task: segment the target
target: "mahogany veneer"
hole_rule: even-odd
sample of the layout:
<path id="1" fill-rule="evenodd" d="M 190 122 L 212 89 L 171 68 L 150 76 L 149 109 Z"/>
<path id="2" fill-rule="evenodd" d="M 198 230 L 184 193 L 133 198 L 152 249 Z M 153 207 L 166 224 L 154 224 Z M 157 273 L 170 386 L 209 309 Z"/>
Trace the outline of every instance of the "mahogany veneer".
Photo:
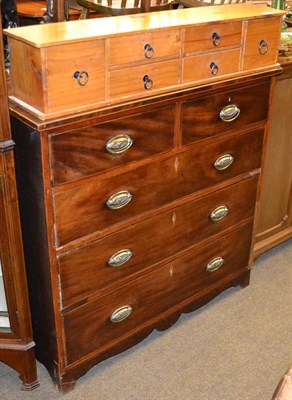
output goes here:
<path id="1" fill-rule="evenodd" d="M 12 64 L 27 62 L 28 80 L 23 82 L 21 73 L 12 72 L 13 95 L 11 107 L 22 224 L 38 359 L 45 364 L 61 391 L 71 390 L 77 379 L 95 364 L 141 341 L 154 329 L 162 330 L 172 325 L 183 312 L 189 312 L 203 305 L 230 286 L 248 286 L 251 265 L 250 256 L 262 161 L 265 150 L 267 118 L 274 76 L 282 71 L 276 61 L 282 12 L 246 4 L 232 6 L 208 7 L 207 11 L 195 10 L 169 11 L 140 16 L 107 18 L 105 23 L 99 20 L 47 26 L 10 32 Z M 72 76 L 75 69 L 81 71 L 89 65 L 89 85 L 80 86 Z M 77 79 L 85 84 L 85 73 Z"/>

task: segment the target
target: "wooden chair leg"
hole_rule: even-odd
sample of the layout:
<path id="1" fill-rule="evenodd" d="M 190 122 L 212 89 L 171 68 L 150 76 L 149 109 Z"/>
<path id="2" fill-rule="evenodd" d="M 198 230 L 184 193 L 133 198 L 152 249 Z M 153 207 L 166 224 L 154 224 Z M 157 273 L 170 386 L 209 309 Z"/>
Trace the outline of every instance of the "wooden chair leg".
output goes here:
<path id="1" fill-rule="evenodd" d="M 89 13 L 89 9 L 88 9 L 84 7 L 83 6 L 79 19 L 82 20 L 88 19 Z"/>

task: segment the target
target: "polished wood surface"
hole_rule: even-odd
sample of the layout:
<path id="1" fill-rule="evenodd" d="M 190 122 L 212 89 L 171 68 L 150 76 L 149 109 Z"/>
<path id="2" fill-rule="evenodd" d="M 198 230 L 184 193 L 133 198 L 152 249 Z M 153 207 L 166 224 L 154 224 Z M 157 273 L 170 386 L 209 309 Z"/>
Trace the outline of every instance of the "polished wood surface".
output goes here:
<path id="1" fill-rule="evenodd" d="M 235 15 L 235 10 L 240 11 L 242 5 L 212 7 L 210 13 L 205 12 L 200 20 L 189 10 L 168 11 L 157 13 L 157 19 L 149 16 L 156 13 L 137 14 L 139 18 L 129 17 L 108 18 L 107 29 L 98 21 L 82 26 L 88 36 L 79 35 L 78 39 L 70 32 L 79 32 L 78 20 L 69 30 L 69 22 L 64 32 L 59 25 L 51 29 L 39 26 L 39 30 L 21 28 L 7 33 L 10 37 L 11 79 L 12 84 L 10 100 L 42 119 L 62 116 L 66 114 L 94 109 L 139 99 L 186 89 L 216 81 L 247 75 L 256 68 L 259 73 L 273 69 L 280 70 L 277 60 L 279 37 L 282 19 L 278 12 L 267 12 L 266 7 L 243 5 L 250 11 Z M 29 41 L 32 33 L 37 37 L 46 39 L 38 43 Z M 199 35 L 203 36 L 201 40 L 192 40 Z M 222 21 L 218 20 L 221 14 L 225 15 Z M 191 33 L 198 29 L 198 34 Z M 165 18 L 160 20 L 162 13 Z M 75 54 L 74 60 L 70 54 Z M 219 9 L 223 12 L 216 14 Z"/>
<path id="2" fill-rule="evenodd" d="M 4 328 L 0 327 L 0 360 L 8 365 L 17 371 L 23 383 L 22 390 L 31 390 L 39 386 L 37 379 L 36 364 L 34 352 L 34 348 L 35 344 L 32 337 L 32 330 L 26 280 L 26 276 L 22 244 L 16 186 L 13 153 L 14 143 L 11 139 L 7 93 L 4 65 L 2 34 L 1 29 L 0 39 L 0 151 L 0 256 L 8 309 L 10 328 Z"/>
<path id="3" fill-rule="evenodd" d="M 114 225 L 118 230 L 118 224 L 131 220 L 142 214 L 146 218 L 148 213 L 198 191 L 256 169 L 260 167 L 263 130 L 249 132 L 245 135 L 241 135 L 204 146 L 202 144 L 188 151 L 149 164 L 138 167 L 131 171 L 127 170 L 111 177 L 99 177 L 88 182 L 82 180 L 78 186 L 68 187 L 55 193 L 55 209 L 56 245 L 60 246 L 84 236 L 100 232 Z M 130 191 L 132 198 L 131 202 L 123 208 L 111 211 L 105 204 L 110 196 L 124 190 Z M 231 167 L 223 171 L 217 171 L 213 165 L 217 158 L 226 153 L 234 155 L 235 159 Z"/>
<path id="4" fill-rule="evenodd" d="M 181 49 L 180 42 L 180 32 L 178 28 L 165 31 L 153 32 L 149 31 L 140 33 L 136 35 L 128 36 L 126 40 L 124 36 L 112 38 L 109 41 L 109 67 L 125 64 L 140 62 L 145 62 L 145 54 L 144 47 L 145 43 L 149 43 L 154 50 L 153 55 L 151 53 L 151 61 L 156 61 L 166 57 L 179 58 Z"/>
<path id="5" fill-rule="evenodd" d="M 196 24 L 200 25 L 219 22 L 228 22 L 242 20 L 247 20 L 257 18 L 273 18 L 273 16 L 281 17 L 285 13 L 280 10 L 270 9 L 263 5 L 241 4 L 232 6 L 228 5 L 216 6 L 206 9 L 184 9 L 165 11 L 157 13 L 148 13 L 131 16 L 123 16 L 116 18 L 102 18 L 91 20 L 62 22 L 57 24 L 46 24 L 43 26 L 20 27 L 13 30 L 6 30 L 6 34 L 31 45 L 38 47 L 46 47 L 64 44 L 71 42 L 81 42 L 84 40 L 92 40 L 104 38 L 110 36 L 117 36 L 124 34 L 136 33 L 145 31 L 169 29 L 173 27 L 187 27 Z"/>
<path id="6" fill-rule="evenodd" d="M 52 176 L 55 187 L 66 182 L 79 179 L 124 165 L 134 162 L 140 161 L 151 156 L 167 152 L 172 150 L 175 138 L 175 104 L 167 106 L 155 108 L 150 111 L 136 114 L 123 118 L 117 118 L 109 122 L 95 125 L 88 127 L 81 127 L 75 130 L 51 136 L 50 145 L 52 157 Z M 117 154 L 112 154 L 105 149 L 109 141 L 119 135 L 127 135 L 134 142 L 128 150 Z"/>
<path id="7" fill-rule="evenodd" d="M 231 22 L 224 24 L 221 23 L 209 25 L 208 27 L 204 26 L 193 27 L 185 29 L 185 35 L 184 48 L 183 50 L 186 55 L 195 54 L 199 54 L 203 52 L 208 50 L 213 52 L 217 49 L 215 48 L 213 42 L 210 42 L 210 38 L 215 32 L 220 38 L 220 43 L 217 48 L 218 50 L 224 48 L 224 49 L 229 48 L 237 47 L 239 48 L 241 44 L 242 26 L 242 22 Z"/>
<path id="8" fill-rule="evenodd" d="M 267 148 L 267 154 L 265 163 L 262 188 L 256 226 L 256 238 L 254 250 L 254 257 L 257 257 L 271 248 L 292 237 L 292 141 L 291 137 L 292 115 L 291 101 L 292 95 L 292 63 L 283 64 L 283 73 L 277 79 L 271 109 L 269 134 Z"/>
<path id="9" fill-rule="evenodd" d="M 231 270 L 210 286 L 203 284 L 189 297 L 168 308 L 142 324 L 137 331 L 128 331 L 115 340 L 94 349 L 82 343 L 80 349 L 75 341 L 77 316 L 71 321 L 68 313 L 79 314 L 82 305 L 99 304 L 102 298 L 108 300 L 114 292 L 124 285 L 145 286 L 145 274 L 151 273 L 153 279 L 163 285 L 154 271 L 159 267 L 164 271 L 167 265 L 191 256 L 191 251 L 206 245 L 210 250 L 214 241 L 222 238 L 232 232 L 241 238 L 237 230 L 253 221 L 261 154 L 262 137 L 265 120 L 250 124 L 186 146 L 181 146 L 183 133 L 178 119 L 181 113 L 176 105 L 175 139 L 172 144 L 177 156 L 171 156 L 171 148 L 165 153 L 146 156 L 142 160 L 116 167 L 53 187 L 51 181 L 51 153 L 49 144 L 54 136 L 53 122 L 39 130 L 13 118 L 14 138 L 17 144 L 16 156 L 24 238 L 26 259 L 29 270 L 29 285 L 32 298 L 32 311 L 36 321 L 34 332 L 37 342 L 37 358 L 45 364 L 53 378 L 63 392 L 72 389 L 77 378 L 98 362 L 139 342 L 155 328 L 164 329 L 174 323 L 181 312 L 188 312 L 205 303 L 225 288 L 235 285 L 247 286 L 249 278 L 246 261 L 236 270 Z M 98 210 L 90 215 L 88 211 L 82 215 L 82 208 L 68 212 L 71 206 L 70 201 L 91 193 L 81 207 L 87 207 L 87 201 L 97 201 L 100 197 L 99 190 L 95 195 L 86 188 L 92 181 L 91 191 L 105 179 L 112 179 L 124 172 L 125 182 L 131 183 L 131 176 L 140 170 L 143 178 L 143 186 L 148 185 L 149 174 L 142 172 L 171 158 L 172 168 L 160 168 L 160 175 L 166 179 L 169 172 L 175 167 L 184 184 L 175 186 L 170 179 L 166 193 L 170 195 L 173 189 L 172 202 L 146 213 L 140 210 L 135 218 L 131 217 L 118 224 L 104 220 L 104 228 L 101 232 L 94 219 L 100 218 Z M 220 155 L 232 149 L 232 143 L 237 143 L 236 154 L 245 166 L 234 175 L 236 168 L 236 160 L 230 171 L 224 170 L 219 181 L 209 182 L 203 191 L 208 174 L 205 170 L 195 169 L 196 162 L 209 157 L 208 165 L 214 164 L 214 152 L 208 156 L 207 149 L 215 147 Z M 58 218 L 64 218 L 63 213 L 76 222 L 69 243 L 58 248 L 58 238 L 54 227 Z M 115 270 L 105 266 L 109 257 L 122 248 L 134 245 L 133 260 Z M 210 223 L 210 212 L 226 203 L 230 209 L 229 214 L 221 221 Z M 218 88 L 205 88 L 183 98 L 187 101 L 194 102 L 205 94 L 218 96 Z M 82 133 L 89 120 L 96 127 L 96 120 L 89 115 L 84 120 L 72 115 L 69 122 L 77 130 L 79 125 Z M 68 134 L 66 142 L 70 149 L 68 124 L 60 125 L 60 121 L 56 121 L 57 137 Z M 137 114 L 138 106 L 134 104 L 130 107 L 124 106 L 122 115 L 126 119 Z M 64 207 L 58 197 L 78 189 L 77 197 L 68 196 L 68 206 Z M 175 105 L 180 98 L 173 98 L 158 102 L 161 107 Z M 222 93 L 231 93 L 238 86 L 231 82 L 221 88 Z M 150 113 L 153 108 L 157 111 L 157 102 L 145 103 L 145 111 Z M 65 334 L 62 327 L 65 320 L 72 323 L 72 336 L 69 328 Z M 89 319 L 87 329 L 90 336 L 95 330 Z M 179 198 L 175 197 L 185 189 L 189 195 Z M 265 82 L 269 89 L 271 78 L 262 78 Z M 253 86 L 254 80 L 250 80 L 241 85 Z M 249 151 L 254 140 L 257 150 Z M 56 375 L 55 360 L 57 356 L 59 365 Z M 116 113 L 114 107 L 107 125 Z M 179 161 L 181 157 L 188 159 L 184 164 Z M 187 181 L 197 170 L 197 176 Z M 67 342 L 66 349 L 62 346 L 63 340 Z M 75 362 L 67 366 L 68 359 Z M 58 229 L 63 229 L 59 219 Z M 112 313 L 116 305 L 111 304 Z M 99 266 L 105 270 L 99 273 Z M 261 84 L 255 76 L 255 82 Z M 145 205 L 151 204 L 151 198 Z M 83 354 L 82 360 L 77 358 Z M 162 188 L 167 186 L 165 181 Z"/>
<path id="10" fill-rule="evenodd" d="M 224 93 L 204 97 L 191 101 L 185 101 L 182 105 L 182 128 L 184 132 L 183 141 L 183 145 L 190 144 L 198 140 L 205 139 L 238 129 L 242 126 L 259 123 L 265 120 L 269 107 L 269 98 L 270 86 L 266 84 L 256 84 L 258 85 L 249 86 Z M 232 121 L 225 122 L 218 118 L 218 114 L 230 103 L 237 105 L 240 111 L 239 117 Z M 251 104 L 253 106 L 251 111 Z"/>
<path id="11" fill-rule="evenodd" d="M 63 308 L 76 304 L 85 297 L 90 298 L 96 296 L 97 291 L 102 292 L 118 288 L 131 277 L 135 278 L 144 274 L 155 265 L 162 265 L 170 258 L 174 256 L 179 257 L 194 247 L 199 243 L 208 241 L 210 237 L 217 237 L 219 232 L 232 229 L 251 220 L 253 216 L 257 186 L 257 177 L 244 181 L 178 207 L 173 211 L 168 211 L 133 225 L 126 230 L 120 231 L 102 238 L 85 247 L 62 254 L 58 258 L 63 299 Z M 132 250 L 133 255 L 131 259 L 120 267 L 110 268 L 108 264 L 110 257 L 123 248 Z M 228 217 L 216 222 L 210 221 L 210 215 L 214 209 L 223 204 L 229 208 Z M 174 217 L 176 221 L 175 227 L 173 223 Z M 80 282 L 80 274 L 83 276 Z M 137 241 L 137 237 L 142 239 Z M 79 274 L 74 273 L 79 270 Z"/>
<path id="12" fill-rule="evenodd" d="M 46 12 L 47 6 L 46 1 L 41 1 L 35 0 L 29 1 L 31 0 L 18 0 L 16 1 L 17 7 L 17 12 L 19 17 L 33 18 L 40 19 L 42 18 L 44 13 Z"/>
<path id="13" fill-rule="evenodd" d="M 227 236 L 223 239 L 213 242 L 212 245 L 203 246 L 182 258 L 155 270 L 109 294 L 67 313 L 64 317 L 64 327 L 66 338 L 66 345 L 69 356 L 67 360 L 68 365 L 98 349 L 100 353 L 109 342 L 114 343 L 122 339 L 124 335 L 128 335 L 132 332 L 142 331 L 148 325 L 160 314 L 171 309 L 184 301 L 188 301 L 197 291 L 208 290 L 220 280 L 242 271 L 242 267 L 248 263 L 248 251 L 251 239 L 251 224 L 247 227 Z M 114 311 L 122 305 L 131 305 L 133 310 L 130 316 L 121 323 L 112 323 L 109 318 Z M 219 254 L 224 258 L 224 267 L 210 273 L 206 272 L 206 265 Z M 80 344 L 80 323 L 83 327 L 82 331 L 84 340 Z"/>
<path id="14" fill-rule="evenodd" d="M 95 364 L 140 342 L 154 329 L 163 330 L 174 324 L 181 314 L 198 308 L 232 285 L 246 287 L 249 282 L 254 225 L 254 215 L 258 199 L 262 159 L 265 150 L 267 117 L 273 77 L 281 70 L 274 60 L 277 49 L 273 46 L 273 38 L 279 30 L 280 14 L 264 14 L 263 9 L 248 6 L 240 15 L 241 5 L 227 7 L 221 22 L 241 22 L 241 41 L 232 42 L 229 28 L 224 26 L 222 48 L 219 52 L 216 38 L 212 55 L 236 51 L 243 55 L 250 19 L 260 22 L 273 20 L 273 32 L 266 32 L 272 43 L 267 65 L 242 71 L 244 55 L 240 58 L 237 74 L 228 73 L 171 87 L 155 89 L 157 78 L 153 80 L 153 92 L 149 87 L 143 88 L 143 76 L 149 71 L 160 74 L 162 85 L 167 84 L 168 69 L 162 67 L 175 64 L 178 78 L 183 79 L 183 60 L 204 56 L 191 47 L 187 54 L 184 50 L 184 34 L 194 21 L 208 30 L 213 18 L 217 28 L 224 5 L 210 11 L 200 23 L 193 12 L 165 12 L 155 13 L 131 19 L 120 17 L 108 18 L 108 31 L 126 20 L 134 23 L 108 37 L 98 38 L 88 32 L 90 44 L 104 42 L 104 51 L 100 55 L 105 62 L 104 75 L 104 95 L 108 102 L 70 109 L 65 102 L 57 115 L 47 114 L 39 115 L 11 98 L 11 111 L 16 164 L 25 250 L 38 359 L 43 363 L 62 392 L 71 391 L 77 379 Z M 69 32 L 67 45 L 62 34 L 57 46 L 46 45 L 41 49 L 29 50 L 37 66 L 52 65 L 60 60 L 59 51 L 68 45 L 87 52 L 83 36 L 78 39 Z M 69 84 L 52 85 L 49 81 L 57 76 L 51 73 L 46 83 L 49 88 L 47 102 L 59 92 L 64 97 L 70 95 Z M 129 37 L 135 51 L 130 61 L 118 53 L 118 44 L 121 38 Z M 13 40 L 19 44 L 18 62 L 24 59 L 26 43 L 15 35 Z M 155 49 L 134 46 L 141 42 L 141 37 L 157 41 Z M 141 92 L 137 92 L 134 73 L 138 69 L 142 71 Z M 118 154 L 108 152 L 107 143 L 115 137 Z M 134 141 L 119 153 L 131 135 Z M 83 73 L 77 77 L 80 85 L 87 76 Z M 228 66 L 234 65 L 234 58 L 226 57 Z M 177 16 L 188 16 L 194 20 L 181 18 L 178 23 Z M 40 52 L 49 57 L 44 64 Z M 162 15 L 168 18 L 158 27 Z M 111 80 L 120 73 L 120 82 Z M 70 101 L 79 101 L 76 92 Z M 66 66 L 70 65 L 70 58 L 65 56 Z M 40 79 L 33 87 L 43 86 Z M 116 97 L 109 96 L 116 89 Z M 112 45 L 113 57 L 109 63 Z"/>

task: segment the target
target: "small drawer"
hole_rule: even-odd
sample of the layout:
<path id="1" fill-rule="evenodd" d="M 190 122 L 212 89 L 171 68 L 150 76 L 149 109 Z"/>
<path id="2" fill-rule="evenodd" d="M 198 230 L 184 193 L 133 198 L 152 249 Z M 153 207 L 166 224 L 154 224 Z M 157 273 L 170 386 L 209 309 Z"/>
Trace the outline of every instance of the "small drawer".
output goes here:
<path id="1" fill-rule="evenodd" d="M 12 39 L 14 44 L 11 47 L 11 59 L 15 60 L 11 69 L 11 77 L 13 84 L 12 95 L 17 99 L 44 114 L 51 114 L 58 113 L 72 109 L 75 111 L 80 107 L 104 101 L 105 99 L 105 63 L 104 40 L 91 41 L 84 43 L 72 43 L 49 47 L 46 49 L 37 49 L 22 42 L 19 42 Z M 23 67 L 23 61 L 26 65 L 26 68 Z M 22 57 L 18 56 L 21 54 L 25 55 Z"/>
<path id="2" fill-rule="evenodd" d="M 54 196 L 55 210 L 55 219 L 57 239 L 57 245 L 62 245 L 86 235 L 96 232 L 100 232 L 109 227 L 129 220 L 134 217 L 156 209 L 164 205 L 175 201 L 180 198 L 238 175 L 260 167 L 263 130 L 258 130 L 203 146 L 199 146 L 179 155 L 170 157 L 161 161 L 157 161 L 113 177 L 96 179 L 88 183 L 81 184 L 71 189 L 60 191 Z M 234 161 L 227 169 L 228 156 Z M 220 161 L 221 167 L 216 169 L 214 165 Z"/>
<path id="3" fill-rule="evenodd" d="M 220 78 L 224 75 L 226 75 L 237 72 L 239 71 L 240 55 L 240 49 L 225 50 L 220 52 L 204 54 L 205 55 L 199 55 L 183 59 L 183 72 L 182 83 L 187 83 L 195 81 L 214 79 Z"/>
<path id="4" fill-rule="evenodd" d="M 109 94 L 110 98 L 114 98 L 124 96 L 132 96 L 136 95 L 143 96 L 149 96 L 162 89 L 166 89 L 179 84 L 179 60 L 171 60 L 169 61 L 165 61 L 144 65 L 116 70 L 112 70 L 109 74 Z"/>
<path id="5" fill-rule="evenodd" d="M 266 120 L 268 114 L 270 85 L 268 82 L 264 84 L 255 85 L 239 89 L 204 97 L 191 101 L 184 102 L 182 105 L 182 141 L 183 145 L 189 144 L 193 142 L 230 131 L 245 127 L 251 124 Z"/>
<path id="6" fill-rule="evenodd" d="M 120 285 L 122 280 L 126 280 L 144 272 L 145 268 L 172 257 L 183 250 L 227 229 L 242 221 L 253 217 L 256 197 L 258 175 L 207 196 L 201 199 L 190 202 L 171 211 L 166 212 L 134 225 L 120 232 L 108 236 L 81 248 L 62 255 L 58 259 L 62 297 L 62 306 L 66 307 L 75 303 L 100 290 L 108 289 L 112 285 Z M 225 213 L 220 212 L 224 206 Z"/>
<path id="7" fill-rule="evenodd" d="M 248 266 L 251 241 L 251 225 L 248 225 L 238 231 L 228 235 L 203 247 L 197 249 L 186 256 L 162 267 L 129 283 L 117 290 L 77 308 L 64 315 L 63 319 L 67 358 L 67 363 L 70 364 L 94 351 L 97 352 L 105 346 L 110 347 L 111 343 L 126 335 L 128 338 L 144 328 L 148 321 L 172 307 L 178 307 L 181 302 L 191 298 L 213 285 L 219 285 L 222 280 L 243 271 Z M 80 334 L 82 330 L 82 341 L 80 341 Z"/>
<path id="8" fill-rule="evenodd" d="M 51 47 L 46 50 L 47 54 L 46 75 L 47 75 L 46 92 L 49 96 L 48 101 L 49 112 L 55 112 L 92 104 L 105 100 L 105 77 L 104 72 L 105 68 L 104 59 L 104 41 L 99 41 L 87 42 L 86 45 L 80 43 L 60 46 Z"/>
<path id="9" fill-rule="evenodd" d="M 175 29 L 176 30 L 171 30 L 155 32 L 146 32 L 125 37 L 123 36 L 109 39 L 109 62 L 110 66 L 126 64 L 136 62 L 147 62 L 161 58 L 168 57 L 179 57 L 180 53 L 180 37 L 179 30 Z"/>
<path id="10" fill-rule="evenodd" d="M 233 47 L 241 47 L 242 27 L 242 22 L 230 22 L 232 23 L 210 24 L 207 26 L 198 26 L 190 28 L 185 28 L 185 35 L 183 52 L 185 56 L 191 54 L 207 52 L 213 51 L 220 50 Z"/>
<path id="11" fill-rule="evenodd" d="M 50 139 L 52 175 L 54 185 L 58 185 L 70 181 L 78 179 L 148 157 L 153 155 L 172 150 L 174 137 L 175 111 L 175 105 L 164 107 L 156 108 L 144 113 L 137 114 L 122 118 L 113 120 L 109 122 L 88 127 L 82 127 L 77 130 L 57 135 L 51 135 Z"/>
<path id="12" fill-rule="evenodd" d="M 282 18 L 271 18 L 260 20 L 248 21 L 245 45 L 244 55 L 243 70 L 255 69 L 274 64 L 277 62 L 279 45 L 280 43 L 280 34 L 282 22 Z"/>

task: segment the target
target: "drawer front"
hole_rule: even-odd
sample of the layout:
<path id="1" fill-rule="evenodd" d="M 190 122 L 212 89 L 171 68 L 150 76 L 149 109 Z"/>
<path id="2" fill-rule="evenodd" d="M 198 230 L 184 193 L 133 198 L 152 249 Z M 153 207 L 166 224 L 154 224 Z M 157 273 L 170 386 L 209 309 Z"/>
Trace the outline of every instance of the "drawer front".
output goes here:
<path id="1" fill-rule="evenodd" d="M 97 179 L 92 182 L 65 191 L 59 192 L 55 195 L 55 219 L 57 234 L 57 244 L 64 244 L 84 236 L 104 229 L 130 219 L 138 215 L 155 209 L 197 191 L 248 171 L 255 169 L 260 166 L 263 131 L 259 130 L 235 137 L 226 139 L 209 145 L 201 146 L 184 153 L 159 161 L 150 164 L 111 178 Z M 234 162 L 228 168 L 218 171 L 214 166 L 215 161 L 227 154 L 234 158 Z M 118 206 L 114 209 L 109 208 L 105 203 L 114 201 Z M 126 205 L 120 208 L 121 203 Z"/>
<path id="2" fill-rule="evenodd" d="M 280 34 L 282 19 L 276 18 L 272 18 L 270 19 L 250 21 L 248 22 L 244 54 L 243 70 L 247 70 L 267 66 L 277 62 Z"/>
<path id="3" fill-rule="evenodd" d="M 162 267 L 124 286 L 120 289 L 76 309 L 64 316 L 64 327 L 66 346 L 67 360 L 69 364 L 88 354 L 105 346 L 125 335 L 131 335 L 131 331 L 143 330 L 143 325 L 152 318 L 188 299 L 221 280 L 247 267 L 248 263 L 251 239 L 251 225 L 242 229 L 208 245 L 198 249 L 185 257 Z M 223 264 L 217 270 L 206 272 L 207 265 L 219 257 L 223 259 Z"/>
<path id="4" fill-rule="evenodd" d="M 226 75 L 237 72 L 239 71 L 240 55 L 240 49 L 226 50 L 221 52 L 204 54 L 183 59 L 183 77 L 182 82 L 185 83 L 209 79 L 216 79 L 220 78 L 224 75 Z"/>
<path id="5" fill-rule="evenodd" d="M 257 187 L 257 176 L 251 178 L 200 199 L 190 202 L 171 211 L 166 212 L 99 240 L 79 249 L 72 251 L 60 256 L 58 261 L 59 266 L 63 308 L 73 304 L 85 298 L 96 291 L 120 284 L 120 280 L 131 278 L 135 275 L 143 273 L 146 268 L 174 256 L 179 252 L 229 228 L 242 221 L 253 217 Z M 212 212 L 222 206 L 227 207 L 228 211 L 226 216 L 216 221 L 211 220 Z"/>
<path id="6" fill-rule="evenodd" d="M 109 39 L 109 62 L 110 66 L 115 65 L 119 65 L 134 62 L 147 62 L 164 57 L 179 57 L 180 53 L 180 35 L 179 30 L 175 29 L 176 30 L 171 30 L 155 32 L 146 32 L 139 34 L 125 37 L 123 36 Z"/>
<path id="7" fill-rule="evenodd" d="M 97 173 L 164 152 L 169 151 L 173 148 L 175 116 L 175 105 L 165 107 L 157 108 L 147 112 L 133 115 L 125 118 L 116 119 L 112 121 L 105 123 L 88 127 L 82 127 L 77 130 L 58 135 L 52 135 L 50 139 L 50 143 L 52 158 L 52 174 L 54 185 L 57 185 Z"/>
<path id="8" fill-rule="evenodd" d="M 47 63 L 46 67 L 47 75 L 47 88 L 46 92 L 49 94 L 48 103 L 49 112 L 55 112 L 98 102 L 105 100 L 105 76 L 104 72 L 105 68 L 104 59 L 104 41 L 100 40 L 80 44 L 73 44 L 53 47 L 49 47 L 46 51 L 47 53 Z"/>
<path id="9" fill-rule="evenodd" d="M 270 84 L 260 84 L 210 96 L 203 97 L 195 100 L 186 102 L 182 104 L 182 141 L 183 145 L 240 128 L 248 126 L 250 124 L 266 120 L 269 106 L 269 98 Z M 231 113 L 227 114 L 230 109 Z M 227 117 L 231 114 L 231 118 Z"/>
<path id="10" fill-rule="evenodd" d="M 194 53 L 201 53 L 209 51 L 214 51 L 224 49 L 228 47 L 241 47 L 242 27 L 242 22 L 232 22 L 227 24 L 211 24 L 207 26 L 199 26 L 185 29 L 185 36 L 183 53 L 186 55 Z"/>
<path id="11" fill-rule="evenodd" d="M 125 96 L 134 96 L 132 95 L 147 96 L 152 95 L 156 91 L 177 85 L 179 82 L 179 60 L 172 60 L 170 61 L 166 61 L 117 70 L 112 70 L 109 74 L 110 86 L 109 90 L 110 94 L 110 98 L 113 98 Z"/>

